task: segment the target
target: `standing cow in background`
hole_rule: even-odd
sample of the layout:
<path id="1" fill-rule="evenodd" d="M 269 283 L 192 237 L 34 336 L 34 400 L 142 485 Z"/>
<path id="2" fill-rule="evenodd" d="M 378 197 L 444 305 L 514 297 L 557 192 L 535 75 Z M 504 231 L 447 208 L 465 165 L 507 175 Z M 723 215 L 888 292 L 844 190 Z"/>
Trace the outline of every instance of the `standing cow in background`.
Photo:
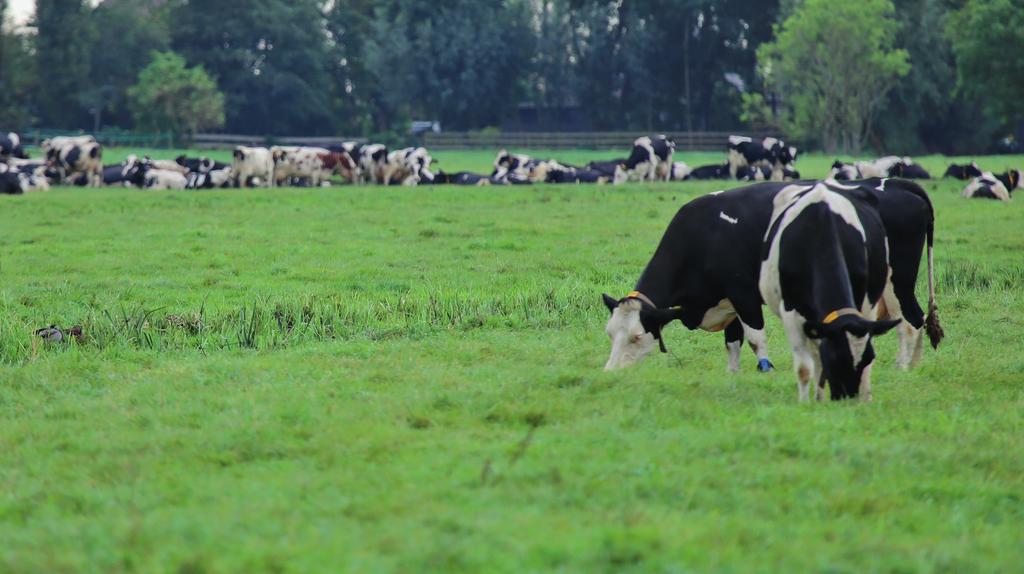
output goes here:
<path id="1" fill-rule="evenodd" d="M 670 181 L 673 173 L 673 163 L 672 159 L 676 145 L 674 140 L 664 135 L 651 137 L 644 136 L 635 140 L 631 153 L 625 162 L 617 166 L 614 177 L 614 183 L 621 184 L 631 180 L 640 181 Z"/>
<path id="2" fill-rule="evenodd" d="M 382 144 L 367 144 L 360 147 L 358 153 L 358 157 L 353 156 L 358 165 L 358 173 L 360 183 L 371 183 L 381 185 L 386 184 L 385 176 L 385 172 L 387 164 L 388 150 L 386 146 Z"/>
<path id="3" fill-rule="evenodd" d="M 313 147 L 275 146 L 270 149 L 274 163 L 274 178 L 276 186 L 287 185 L 290 178 L 299 178 L 307 181 L 310 186 L 319 187 L 324 180 L 328 178 L 329 173 L 326 174 L 322 157 L 329 154 L 329 149 Z"/>
<path id="4" fill-rule="evenodd" d="M 760 140 L 755 140 L 749 137 L 733 135 L 728 138 L 728 154 L 729 174 L 732 179 L 737 179 L 743 168 L 767 166 L 771 171 L 771 181 L 784 181 L 786 169 L 793 170 L 798 153 L 797 148 L 786 145 L 784 141 L 771 137 Z"/>
<path id="5" fill-rule="evenodd" d="M 64 183 L 69 183 L 80 180 L 93 187 L 99 187 L 103 180 L 102 147 L 93 136 L 77 136 L 73 137 L 57 137 L 43 141 L 41 146 L 46 158 L 47 163 L 57 172 L 59 180 Z"/>
<path id="6" fill-rule="evenodd" d="M 266 148 L 239 146 L 233 152 L 232 172 L 236 187 L 249 187 L 257 178 L 263 187 L 274 187 L 274 160 L 270 150 Z"/>

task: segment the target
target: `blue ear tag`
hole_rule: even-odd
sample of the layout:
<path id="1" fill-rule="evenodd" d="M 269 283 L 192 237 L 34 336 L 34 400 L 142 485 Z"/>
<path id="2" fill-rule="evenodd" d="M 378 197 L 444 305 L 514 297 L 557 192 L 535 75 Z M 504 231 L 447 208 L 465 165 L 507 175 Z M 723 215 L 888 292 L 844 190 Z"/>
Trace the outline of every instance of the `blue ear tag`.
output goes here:
<path id="1" fill-rule="evenodd" d="M 774 365 L 767 359 L 760 359 L 758 362 L 758 371 L 765 373 L 770 372 L 774 370 Z"/>

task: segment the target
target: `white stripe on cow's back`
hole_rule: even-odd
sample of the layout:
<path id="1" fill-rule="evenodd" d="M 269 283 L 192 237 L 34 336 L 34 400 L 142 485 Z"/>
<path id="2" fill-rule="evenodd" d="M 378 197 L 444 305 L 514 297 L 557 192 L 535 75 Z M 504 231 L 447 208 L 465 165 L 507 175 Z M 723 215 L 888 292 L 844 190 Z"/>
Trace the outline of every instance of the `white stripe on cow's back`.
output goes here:
<path id="1" fill-rule="evenodd" d="M 825 203 L 834 214 L 838 215 L 848 224 L 857 229 L 866 242 L 866 234 L 852 202 L 841 195 L 828 189 L 823 183 L 816 183 L 809 189 L 805 186 L 787 186 L 776 197 L 776 205 L 769 231 L 775 226 L 775 222 L 781 218 L 774 236 L 771 240 L 768 257 L 762 264 L 759 286 L 764 302 L 777 314 L 781 313 L 781 286 L 779 272 L 779 264 L 781 239 L 789 225 L 809 206 L 818 203 Z M 789 203 L 778 204 L 784 193 L 789 199 Z"/>

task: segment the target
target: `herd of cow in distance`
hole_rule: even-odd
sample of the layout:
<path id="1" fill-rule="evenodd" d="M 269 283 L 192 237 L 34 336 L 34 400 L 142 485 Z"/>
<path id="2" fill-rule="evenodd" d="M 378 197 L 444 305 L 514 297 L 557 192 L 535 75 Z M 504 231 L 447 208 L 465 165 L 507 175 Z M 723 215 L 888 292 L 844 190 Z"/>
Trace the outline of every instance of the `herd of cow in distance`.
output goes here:
<path id="1" fill-rule="evenodd" d="M 55 137 L 41 142 L 41 159 L 29 159 L 17 133 L 0 134 L 0 193 L 13 194 L 50 189 L 51 185 L 97 186 L 104 185 L 128 186 L 149 189 L 202 189 L 239 187 L 317 186 L 330 184 L 332 176 L 353 184 L 398 185 L 496 185 L 608 183 L 619 184 L 634 181 L 728 180 L 747 181 L 800 181 L 800 174 L 795 168 L 798 150 L 775 138 L 756 139 L 731 135 L 727 142 L 728 158 L 721 163 L 692 168 L 682 161 L 674 161 L 675 142 L 665 135 L 637 138 L 628 157 L 574 166 L 551 159 L 543 160 L 500 151 L 490 174 L 433 171 L 434 160 L 423 146 L 389 151 L 384 144 L 348 142 L 326 148 L 305 146 L 235 147 L 231 163 L 181 156 L 174 161 L 132 156 L 120 163 L 103 165 L 103 146 L 92 136 Z M 873 161 L 851 163 L 835 162 L 828 178 L 840 181 L 879 177 L 927 179 L 930 174 L 908 157 L 887 156 Z M 951 166 L 945 175 L 970 180 L 962 195 L 1009 201 L 1014 190 L 1022 186 L 1019 170 L 1011 170 L 999 175 L 983 171 L 973 164 Z"/>
<path id="2" fill-rule="evenodd" d="M 792 355 L 800 400 L 824 400 L 826 385 L 832 398 L 871 400 L 871 372 L 875 357 L 872 338 L 896 328 L 898 333 L 897 366 L 908 370 L 921 360 L 925 335 L 936 349 L 944 336 L 936 311 L 934 260 L 935 217 L 930 197 L 914 179 L 928 179 L 929 174 L 909 158 L 892 156 L 866 162 L 836 163 L 825 180 L 802 180 L 795 168 L 798 150 L 775 138 L 729 137 L 726 162 L 692 169 L 673 159 L 674 141 L 664 136 L 637 138 L 628 157 L 576 166 L 500 151 L 491 174 L 433 172 L 431 154 L 421 146 L 392 151 L 380 144 L 345 143 L 336 147 L 236 147 L 231 164 L 183 156 L 171 162 L 131 156 L 120 164 L 103 166 L 100 143 L 88 136 L 55 138 L 42 142 L 43 160 L 28 159 L 16 134 L 0 135 L 0 184 L 6 194 L 46 188 L 51 184 L 136 186 L 153 189 L 199 189 L 221 187 L 324 185 L 334 175 L 356 184 L 424 185 L 429 184 L 491 185 L 728 179 L 754 182 L 749 186 L 700 196 L 679 209 L 633 289 L 623 297 L 602 296 L 610 314 L 605 329 L 612 347 L 605 369 L 625 368 L 642 360 L 657 346 L 667 353 L 663 330 L 676 319 L 689 329 L 724 333 L 730 371 L 739 371 L 744 341 L 752 348 L 759 372 L 772 372 L 762 306 L 780 317 Z M 1009 201 L 1013 190 L 1021 188 L 1021 171 L 983 172 L 973 163 L 950 166 L 944 176 L 968 180 L 963 196 Z M 915 292 L 922 257 L 926 257 L 928 291 L 927 314 L 917 300 Z"/>

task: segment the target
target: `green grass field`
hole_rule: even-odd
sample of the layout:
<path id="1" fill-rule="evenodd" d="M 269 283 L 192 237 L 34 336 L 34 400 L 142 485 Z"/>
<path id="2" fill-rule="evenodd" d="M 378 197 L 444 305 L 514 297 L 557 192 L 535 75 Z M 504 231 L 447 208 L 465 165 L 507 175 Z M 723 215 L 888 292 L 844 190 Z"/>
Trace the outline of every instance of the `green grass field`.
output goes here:
<path id="1" fill-rule="evenodd" d="M 895 370 L 896 334 L 878 339 L 873 403 L 799 404 L 784 332 L 773 318 L 768 327 L 776 373 L 760 376 L 748 350 L 740 375 L 728 375 L 722 337 L 673 326 L 665 332 L 672 355 L 657 355 L 630 371 L 603 373 L 609 348 L 600 294 L 629 292 L 674 212 L 689 199 L 729 184 L 722 182 L 595 187 L 385 188 L 359 187 L 191 192 L 63 189 L 0 201 L 0 572 L 692 572 L 1013 572 L 1024 565 L 1024 220 L 1018 205 L 959 198 L 960 182 L 927 182 L 937 213 L 937 286 L 947 341 L 912 373 Z M 33 347 L 31 331 L 52 323 L 85 327 L 82 343 Z M 488 171 L 494 153 L 436 153 L 445 170 Z M 832 157 L 808 156 L 798 165 L 805 176 L 824 176 Z M 981 158 L 988 170 L 1024 164 L 1024 158 Z M 547 154 L 575 163 L 612 154 L 574 152 Z M 718 161 L 718 154 L 683 155 L 693 165 Z M 947 158 L 920 160 L 934 174 L 942 174 Z"/>

